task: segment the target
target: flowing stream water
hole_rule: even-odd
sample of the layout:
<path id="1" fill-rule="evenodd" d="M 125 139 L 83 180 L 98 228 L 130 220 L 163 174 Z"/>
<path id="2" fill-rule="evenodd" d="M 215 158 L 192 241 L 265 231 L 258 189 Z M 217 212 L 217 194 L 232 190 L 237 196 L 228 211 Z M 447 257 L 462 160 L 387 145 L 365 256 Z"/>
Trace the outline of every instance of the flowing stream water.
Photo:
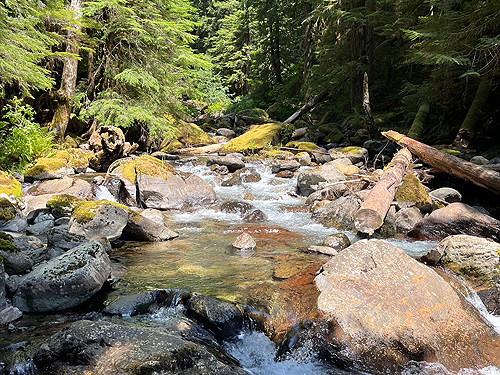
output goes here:
<path id="1" fill-rule="evenodd" d="M 208 296 L 251 306 L 258 310 L 278 312 L 290 309 L 281 297 L 280 282 L 299 271 L 326 260 L 324 256 L 303 252 L 309 245 L 319 245 L 327 235 L 338 232 L 314 222 L 305 208 L 305 198 L 294 196 L 296 179 L 276 178 L 271 172 L 270 164 L 255 161 L 248 165 L 261 175 L 261 181 L 229 187 L 222 187 L 220 182 L 228 177 L 217 175 L 204 165 L 193 161 L 175 163 L 176 169 L 196 174 L 214 186 L 218 201 L 216 206 L 170 214 L 170 228 L 178 232 L 180 237 L 170 241 L 155 243 L 131 242 L 119 249 L 114 249 L 112 257 L 121 280 L 115 289 L 107 295 L 110 301 L 124 295 L 159 289 L 179 289 L 199 292 Z M 306 345 L 291 353 L 283 360 L 275 361 L 277 350 L 273 342 L 262 333 L 246 329 L 236 338 L 226 343 L 226 350 L 237 359 L 249 373 L 257 375 L 318 375 L 354 373 L 332 368 L 314 357 Z M 218 208 L 223 201 L 246 201 L 265 213 L 267 219 L 261 223 L 245 223 L 240 215 L 221 212 Z M 413 363 L 405 370 L 405 374 L 453 374 L 438 364 Z M 411 256 L 420 256 L 436 244 L 428 242 L 410 242 L 391 240 L 390 242 L 403 249 Z M 235 238 L 244 231 L 250 233 L 258 243 L 254 251 L 235 251 L 231 245 Z M 500 331 L 500 318 L 487 313 L 477 295 L 471 293 L 468 300 Z M 146 318 L 149 323 L 164 324 L 178 312 L 169 308 Z M 500 369 L 491 367 L 480 370 L 461 370 L 458 375 L 478 374 L 491 375 L 500 375 Z M 46 326 L 56 328 L 58 324 L 64 325 L 71 317 L 58 315 L 47 317 Z M 19 364 L 10 374 L 32 374 L 30 361 Z M 352 243 L 357 240 L 356 236 L 346 232 Z M 107 191 L 100 191 L 106 199 L 111 199 Z"/>

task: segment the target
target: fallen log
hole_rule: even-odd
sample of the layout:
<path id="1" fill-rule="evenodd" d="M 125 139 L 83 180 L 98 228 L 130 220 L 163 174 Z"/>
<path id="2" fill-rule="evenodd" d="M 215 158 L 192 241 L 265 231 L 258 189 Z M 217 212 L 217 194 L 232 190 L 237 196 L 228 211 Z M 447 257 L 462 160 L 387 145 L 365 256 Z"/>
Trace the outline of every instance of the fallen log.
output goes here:
<path id="1" fill-rule="evenodd" d="M 216 153 L 222 149 L 222 147 L 228 142 L 222 142 L 224 143 L 220 143 L 199 147 L 183 148 L 175 150 L 172 151 L 173 154 L 184 155 L 196 155 L 211 154 Z"/>
<path id="2" fill-rule="evenodd" d="M 355 215 L 355 219 L 354 224 L 356 229 L 360 232 L 372 235 L 376 230 L 382 226 L 386 215 L 394 198 L 396 191 L 402 180 L 411 161 L 412 156 L 408 149 L 403 148 L 394 156 L 389 166 L 384 172 L 379 180 L 370 192 Z"/>
<path id="3" fill-rule="evenodd" d="M 390 140 L 395 142 L 404 147 L 406 147 L 423 162 L 432 166 L 441 172 L 450 174 L 468 180 L 477 185 L 485 188 L 500 195 L 500 173 L 463 160 L 459 158 L 436 149 L 432 147 L 405 136 L 394 131 L 388 131 L 381 134 Z"/>
<path id="4" fill-rule="evenodd" d="M 300 117 L 309 111 L 320 102 L 326 98 L 329 94 L 329 91 L 325 90 L 305 104 L 297 111 L 284 121 L 284 123 L 292 123 L 299 119 Z"/>

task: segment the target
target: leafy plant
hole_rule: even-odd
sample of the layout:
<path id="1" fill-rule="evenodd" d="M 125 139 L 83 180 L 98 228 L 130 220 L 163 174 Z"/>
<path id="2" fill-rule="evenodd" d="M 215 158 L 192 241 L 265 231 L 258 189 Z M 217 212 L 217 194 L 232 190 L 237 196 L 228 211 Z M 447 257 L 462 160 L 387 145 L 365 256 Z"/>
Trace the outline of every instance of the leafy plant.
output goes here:
<path id="1" fill-rule="evenodd" d="M 37 157 L 41 156 L 53 146 L 52 140 L 53 140 L 52 134 L 48 132 L 48 128 L 43 128 L 34 121 L 35 110 L 28 105 L 23 105 L 22 100 L 15 97 L 3 108 L 5 112 L 0 123 L 0 166 L 5 169 L 18 170 L 22 170 Z"/>

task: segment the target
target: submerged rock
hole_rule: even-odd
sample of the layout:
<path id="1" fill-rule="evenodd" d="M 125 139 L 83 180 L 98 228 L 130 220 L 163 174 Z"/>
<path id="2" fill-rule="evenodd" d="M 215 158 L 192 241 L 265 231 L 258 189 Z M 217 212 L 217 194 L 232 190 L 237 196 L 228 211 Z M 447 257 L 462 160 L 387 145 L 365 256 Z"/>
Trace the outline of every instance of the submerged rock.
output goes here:
<path id="1" fill-rule="evenodd" d="M 94 322 L 83 320 L 74 323 L 46 340 L 35 352 L 34 359 L 35 365 L 46 373 L 75 374 L 93 373 L 100 374 L 128 375 L 133 374 L 149 375 L 158 374 L 173 375 L 177 374 L 192 375 L 210 375 L 214 374 L 229 375 L 242 375 L 247 373 L 238 367 L 237 362 L 215 348 L 208 350 L 204 346 L 182 338 L 180 332 L 171 331 L 167 332 L 157 328 L 124 326 L 105 322 Z"/>
<path id="2" fill-rule="evenodd" d="M 490 238 L 500 243 L 500 221 L 477 210 L 463 203 L 452 203 L 445 207 L 434 211 L 429 215 L 416 224 L 414 228 L 408 234 L 409 237 L 419 240 L 441 240 L 450 235 L 461 234 L 465 234 L 480 237 Z"/>
<path id="3" fill-rule="evenodd" d="M 329 329 L 320 331 L 323 342 L 320 346 L 324 349 L 354 361 L 360 360 L 368 368 L 397 370 L 398 366 L 412 360 L 438 362 L 453 370 L 465 367 L 486 366 L 491 358 L 485 359 L 488 344 L 494 344 L 493 330 L 471 309 L 467 307 L 455 291 L 436 272 L 405 254 L 402 250 L 382 240 L 361 240 L 341 252 L 323 265 L 323 271 L 314 279 L 320 292 L 318 307 L 326 316 Z"/>
<path id="4" fill-rule="evenodd" d="M 110 262 L 107 252 L 110 248 L 109 242 L 102 240 L 85 243 L 42 265 L 21 278 L 19 286 L 13 298 L 13 305 L 26 312 L 43 312 L 64 310 L 76 306 L 91 297 L 102 288 L 111 271 Z"/>
<path id="5" fill-rule="evenodd" d="M 217 338 L 224 339 L 235 336 L 242 329 L 243 323 L 243 313 L 238 307 L 230 303 L 213 299 L 202 295 L 198 293 L 192 293 L 184 303 L 186 307 L 186 315 L 195 319 L 203 324 L 204 326 L 213 331 Z"/>

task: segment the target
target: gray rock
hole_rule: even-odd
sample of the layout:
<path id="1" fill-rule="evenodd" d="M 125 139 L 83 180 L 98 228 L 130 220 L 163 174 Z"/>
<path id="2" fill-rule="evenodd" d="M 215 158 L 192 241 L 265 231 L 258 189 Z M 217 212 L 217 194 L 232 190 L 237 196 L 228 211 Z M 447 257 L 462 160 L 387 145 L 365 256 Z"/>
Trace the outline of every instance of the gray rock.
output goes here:
<path id="1" fill-rule="evenodd" d="M 70 221 L 70 217 L 66 216 L 62 217 L 61 217 L 55 220 L 54 224 L 56 225 L 54 226 L 66 225 L 66 226 L 68 225 Z"/>
<path id="2" fill-rule="evenodd" d="M 7 307 L 1 311 L 0 312 L 0 325 L 2 325 L 10 323 L 22 317 L 22 313 L 19 309 L 15 307 L 10 306 L 8 307 Z"/>
<path id="3" fill-rule="evenodd" d="M 436 198 L 442 201 L 449 202 L 447 203 L 460 202 L 462 199 L 462 195 L 456 190 L 452 188 L 444 187 L 442 188 L 436 189 L 429 192 L 429 194 L 432 198 Z"/>
<path id="4" fill-rule="evenodd" d="M 15 246 L 21 251 L 26 251 L 35 250 L 40 248 L 43 247 L 43 243 L 38 237 L 32 236 L 23 236 L 19 237 L 14 237 L 12 241 Z"/>
<path id="5" fill-rule="evenodd" d="M 330 235 L 325 238 L 322 245 L 327 246 L 333 248 L 338 252 L 339 252 L 344 249 L 351 245 L 351 243 L 348 237 L 343 233 L 336 233 L 331 235 Z"/>
<path id="6" fill-rule="evenodd" d="M 35 224 L 46 221 L 46 220 L 50 220 L 54 221 L 55 219 L 53 215 L 47 209 L 47 212 L 40 212 L 34 219 L 33 223 Z"/>
<path id="7" fill-rule="evenodd" d="M 47 264 L 40 266 L 30 273 L 22 277 L 19 287 L 13 298 L 13 305 L 26 312 L 43 312 L 64 310 L 78 305 L 86 300 L 99 291 L 110 274 L 111 270 L 110 262 L 107 252 L 111 249 L 108 241 L 100 240 L 85 243 L 51 260 Z"/>
<path id="8" fill-rule="evenodd" d="M 2 198 L 0 201 L 0 231 L 11 232 L 22 232 L 27 228 L 28 224 L 26 218 L 20 208 L 19 203 L 15 201 L 11 202 L 8 198 Z"/>
<path id="9" fill-rule="evenodd" d="M 310 152 L 312 156 L 312 157 L 316 163 L 320 164 L 324 164 L 329 162 L 333 160 L 331 156 L 326 149 L 322 148 L 318 148 Z"/>
<path id="10" fill-rule="evenodd" d="M 334 201 L 319 205 L 314 210 L 312 216 L 313 220 L 322 224 L 327 227 L 333 227 L 340 230 L 354 230 L 354 216 L 360 206 L 359 200 L 353 196 L 346 197 L 341 197 Z"/>
<path id="11" fill-rule="evenodd" d="M 232 246 L 237 249 L 244 250 L 253 250 L 256 246 L 256 242 L 248 233 L 244 232 L 238 236 L 233 243 Z"/>
<path id="12" fill-rule="evenodd" d="M 102 202 L 98 207 L 93 209 L 95 215 L 89 220 L 81 220 L 73 215 L 70 221 L 68 229 L 68 233 L 83 236 L 87 239 L 91 239 L 95 237 L 105 237 L 112 241 L 117 239 L 121 236 L 124 229 L 128 222 L 129 213 L 124 209 L 109 202 L 101 201 Z"/>
<path id="13" fill-rule="evenodd" d="M 150 307 L 156 302 L 154 296 L 151 292 L 142 293 L 133 295 L 125 296 L 116 301 L 109 304 L 103 311 L 107 314 L 114 315 L 127 316 L 131 316 L 141 314 L 148 312 Z"/>
<path id="14" fill-rule="evenodd" d="M 312 160 L 308 152 L 299 152 L 292 158 L 295 160 L 299 162 L 301 166 L 302 165 L 305 166 L 310 165 Z"/>
<path id="15" fill-rule="evenodd" d="M 7 306 L 6 299 L 6 276 L 2 259 L 0 259 L 0 310 L 5 308 Z"/>
<path id="16" fill-rule="evenodd" d="M 300 173 L 297 178 L 297 190 L 298 194 L 304 196 L 308 196 L 312 193 L 322 188 L 322 185 L 344 181 L 348 178 L 336 168 L 336 164 L 332 162 L 333 163 L 327 163 L 318 168 Z"/>
<path id="17" fill-rule="evenodd" d="M 478 155 L 479 156 L 475 156 L 470 159 L 470 162 L 479 165 L 485 165 L 489 163 L 489 160 L 483 157 Z"/>
<path id="18" fill-rule="evenodd" d="M 240 177 L 242 182 L 249 183 L 253 183 L 258 182 L 262 179 L 261 178 L 260 174 L 253 169 L 248 168 L 244 168 L 235 173 L 238 173 Z"/>
<path id="19" fill-rule="evenodd" d="M 237 172 L 236 172 L 232 174 L 232 175 L 229 179 L 222 181 L 221 186 L 225 187 L 229 187 L 238 185 L 242 185 L 242 180 L 240 174 Z"/>
<path id="20" fill-rule="evenodd" d="M 5 289 L 8 296 L 10 296 L 14 295 L 18 288 L 20 284 L 21 276 L 17 275 L 11 275 L 6 279 L 5 284 Z"/>
<path id="21" fill-rule="evenodd" d="M 332 256 L 338 254 L 338 251 L 332 247 L 328 246 L 318 246 L 312 245 L 314 246 L 309 246 L 307 249 L 307 251 L 321 254 Z"/>
<path id="22" fill-rule="evenodd" d="M 420 209 L 414 206 L 407 208 L 403 208 L 395 213 L 394 217 L 396 233 L 405 234 L 412 230 L 415 225 L 422 220 L 423 216 Z"/>
<path id="23" fill-rule="evenodd" d="M 233 130 L 226 128 L 219 128 L 218 130 L 217 128 L 216 134 L 222 136 L 226 137 L 230 139 L 235 137 L 236 135 L 236 134 Z"/>
<path id="24" fill-rule="evenodd" d="M 267 217 L 263 211 L 257 209 L 249 213 L 243 217 L 243 220 L 246 222 L 262 222 L 268 219 L 267 218 Z"/>
<path id="25" fill-rule="evenodd" d="M 55 220 L 52 219 L 48 220 L 42 221 L 29 226 L 26 230 L 28 234 L 39 235 L 47 233 L 48 231 L 54 227 L 54 221 Z"/>
<path id="26" fill-rule="evenodd" d="M 192 293 L 191 295 L 185 303 L 187 309 L 186 311 L 186 315 L 195 319 L 200 322 L 206 327 L 213 331 L 218 338 L 224 339 L 235 336 L 241 330 L 243 322 L 243 314 L 241 310 L 233 304 L 209 298 L 197 293 Z"/>
<path id="27" fill-rule="evenodd" d="M 226 166 L 231 173 L 236 171 L 237 170 L 245 167 L 245 163 L 240 159 L 234 156 L 228 155 L 222 157 L 218 156 L 213 156 L 208 158 L 205 165 L 210 166 L 214 164 L 221 165 L 222 165 Z"/>
<path id="28" fill-rule="evenodd" d="M 178 237 L 178 234 L 170 229 L 163 223 L 158 223 L 144 216 L 138 212 L 129 213 L 128 221 L 123 231 L 124 234 L 128 234 L 133 240 L 144 241 L 163 241 Z"/>
<path id="29" fill-rule="evenodd" d="M 243 217 L 249 214 L 257 208 L 251 204 L 246 202 L 238 201 L 228 201 L 230 202 L 225 202 L 220 206 L 220 210 L 223 212 L 228 213 L 238 214 Z"/>
<path id="30" fill-rule="evenodd" d="M 14 245 L 12 236 L 2 233 L 0 238 L 1 238 L 0 256 L 3 260 L 3 264 L 5 269 L 5 272 L 10 275 L 17 274 L 22 274 L 24 273 L 33 267 L 34 263 L 27 255 L 22 252 Z"/>
<path id="31" fill-rule="evenodd" d="M 421 261 L 431 265 L 440 264 L 452 270 L 466 279 L 471 286 L 476 289 L 481 298 L 484 294 L 488 297 L 483 301 L 490 312 L 500 309 L 500 244 L 491 240 L 467 235 L 453 235 L 446 238 L 439 243 L 437 247 L 433 249 L 421 258 Z"/>
<path id="32" fill-rule="evenodd" d="M 347 185 L 340 183 L 341 184 L 336 184 L 316 191 L 309 195 L 306 201 L 306 205 L 311 206 L 316 202 L 320 201 L 325 200 L 333 201 L 344 195 L 344 193 L 348 191 Z"/>
<path id="33" fill-rule="evenodd" d="M 69 234 L 67 228 L 57 227 L 50 230 L 47 234 L 47 247 L 54 250 L 59 250 L 62 252 L 64 252 L 82 244 L 86 241 L 85 237 L 77 234 Z"/>
<path id="34" fill-rule="evenodd" d="M 368 150 L 362 147 L 351 146 L 353 147 L 337 148 L 329 150 L 330 156 L 331 154 L 332 159 L 336 159 L 347 158 L 354 164 L 361 163 L 365 163 L 368 158 Z"/>
<path id="35" fill-rule="evenodd" d="M 167 330 L 149 327 L 133 327 L 105 322 L 94 322 L 82 320 L 74 323 L 51 337 L 39 346 L 35 353 L 34 358 L 35 365 L 45 373 L 56 374 L 87 373 L 125 375 L 129 374 L 132 368 L 137 374 L 148 375 L 158 374 L 181 375 L 239 375 L 248 374 L 239 367 L 234 359 L 224 355 L 218 348 L 214 347 L 210 351 L 204 346 L 181 337 L 181 331 L 187 327 L 187 323 L 180 323 L 176 330 L 172 329 Z"/>
<path id="36" fill-rule="evenodd" d="M 290 160 L 281 161 L 271 166 L 271 171 L 274 175 L 275 174 L 282 171 L 292 171 L 292 172 L 296 171 L 300 168 L 300 164 L 297 160 L 289 159 Z"/>

